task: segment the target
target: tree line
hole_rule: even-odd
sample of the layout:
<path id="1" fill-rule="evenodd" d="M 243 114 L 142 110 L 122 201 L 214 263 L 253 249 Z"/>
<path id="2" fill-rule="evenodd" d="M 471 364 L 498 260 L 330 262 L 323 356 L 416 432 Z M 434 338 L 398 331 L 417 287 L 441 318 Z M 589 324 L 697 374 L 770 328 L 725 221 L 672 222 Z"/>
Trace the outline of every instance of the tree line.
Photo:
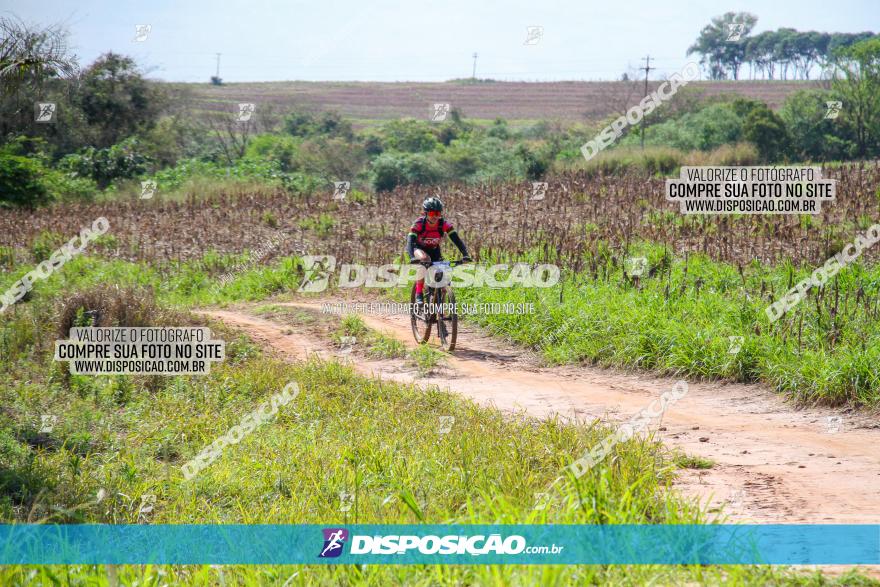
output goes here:
<path id="1" fill-rule="evenodd" d="M 829 78 L 847 49 L 858 43 L 880 36 L 872 32 L 850 33 L 830 33 L 813 31 L 801 32 L 791 28 L 783 28 L 751 35 L 758 19 L 755 15 L 743 12 L 729 12 L 715 18 L 702 29 L 696 41 L 688 50 L 687 55 L 697 54 L 701 55 L 701 64 L 707 69 L 710 79 L 717 80 L 730 79 L 739 80 L 742 67 L 748 64 L 750 79 L 810 79 L 811 72 L 817 66 L 828 72 Z"/>

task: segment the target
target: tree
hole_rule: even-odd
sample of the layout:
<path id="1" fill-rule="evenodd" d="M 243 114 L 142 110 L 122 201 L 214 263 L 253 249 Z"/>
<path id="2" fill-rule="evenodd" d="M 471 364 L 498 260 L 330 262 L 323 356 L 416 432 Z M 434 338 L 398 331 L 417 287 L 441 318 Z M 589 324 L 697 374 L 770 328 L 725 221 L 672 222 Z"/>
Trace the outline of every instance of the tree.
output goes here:
<path id="1" fill-rule="evenodd" d="M 769 31 L 765 31 L 757 35 L 748 39 L 746 43 L 746 59 L 753 63 L 753 68 L 758 70 L 772 80 L 774 73 L 775 65 L 773 57 L 773 47 L 775 44 L 775 33 Z"/>
<path id="2" fill-rule="evenodd" d="M 834 57 L 835 75 L 832 84 L 833 90 L 841 95 L 843 103 L 842 114 L 844 120 L 853 125 L 858 156 L 880 152 L 880 96 L 880 37 L 875 37 L 849 46 L 839 46 Z"/>
<path id="3" fill-rule="evenodd" d="M 757 70 L 770 79 L 774 79 L 777 69 L 781 71 L 781 79 L 788 79 L 788 71 L 792 69 L 794 78 L 809 79 L 812 68 L 817 64 L 827 67 L 834 54 L 857 43 L 877 37 L 874 33 L 841 33 L 799 32 L 792 28 L 781 28 L 774 31 L 765 31 L 751 38 L 749 34 L 758 20 L 755 16 L 747 13 L 729 13 L 713 18 L 711 23 L 702 29 L 697 41 L 688 50 L 687 54 L 698 53 L 702 55 L 701 63 L 706 67 L 712 79 L 738 78 L 740 65 L 749 62 L 753 73 Z M 741 34 L 738 40 L 729 36 L 734 31 Z"/>
<path id="4" fill-rule="evenodd" d="M 138 132 L 151 128 L 158 118 L 164 102 L 162 93 L 141 76 L 132 58 L 110 52 L 99 57 L 82 75 L 76 97 L 77 102 L 93 132 L 93 144 L 97 147 L 108 147 Z"/>
<path id="5" fill-rule="evenodd" d="M 747 39 L 743 39 L 751 32 L 757 22 L 757 17 L 749 13 L 741 12 L 737 13 L 728 12 L 721 16 L 712 18 L 711 23 L 702 29 L 696 41 L 687 51 L 688 56 L 698 52 L 701 56 L 701 64 L 708 68 L 711 79 L 723 79 L 728 69 L 733 79 L 738 79 L 739 70 L 745 59 Z"/>
<path id="6" fill-rule="evenodd" d="M 216 141 L 225 164 L 232 166 L 245 155 L 251 138 L 255 131 L 256 122 L 253 117 L 247 120 L 238 120 L 236 116 L 230 112 L 217 113 L 213 112 L 205 117 L 205 124 Z"/>
<path id="7" fill-rule="evenodd" d="M 743 128 L 743 137 L 755 145 L 762 159 L 766 162 L 778 162 L 789 155 L 791 141 L 790 136 L 783 120 L 764 103 L 745 99 L 738 99 L 733 102 L 734 111 L 739 115 L 744 117 Z"/>
<path id="8" fill-rule="evenodd" d="M 796 47 L 795 40 L 797 36 L 797 30 L 787 28 L 783 28 L 776 31 L 775 36 L 776 43 L 773 46 L 773 60 L 780 64 L 782 71 L 782 79 L 788 79 L 788 69 L 794 60 L 796 55 Z"/>
<path id="9" fill-rule="evenodd" d="M 109 148 L 99 149 L 88 147 L 77 153 L 68 155 L 59 162 L 59 168 L 69 172 L 78 177 L 88 177 L 94 180 L 101 189 L 105 188 L 113 181 L 120 178 L 133 178 L 145 172 L 150 162 L 148 158 L 143 155 L 140 142 L 136 136 L 132 136 Z"/>
<path id="10" fill-rule="evenodd" d="M 51 25 L 40 29 L 31 27 L 16 19 L 0 16 L 0 91 L 4 94 L 15 94 L 23 85 L 32 85 L 40 89 L 46 80 L 57 77 L 73 77 L 77 71 L 76 55 L 70 55 L 67 43 L 68 32 L 61 25 Z"/>
<path id="11" fill-rule="evenodd" d="M 791 136 L 792 153 L 797 160 L 827 161 L 837 159 L 848 159 L 856 153 L 855 143 L 851 141 L 850 125 L 842 118 L 832 119 L 826 118 L 827 102 L 841 100 L 840 96 L 832 92 L 812 90 L 801 90 L 788 97 L 778 113 L 784 122 Z"/>
<path id="12" fill-rule="evenodd" d="M 0 17 L 0 113 L 0 141 L 7 141 L 17 135 L 41 136 L 48 139 L 61 137 L 63 131 L 65 140 L 70 140 L 80 134 L 67 125 L 76 118 L 69 107 L 66 93 L 60 91 L 61 80 L 59 76 L 74 77 L 77 71 L 76 57 L 68 54 L 66 30 L 57 25 L 39 29 L 10 18 Z M 34 122 L 34 103 L 39 102 L 56 102 L 55 122 L 51 124 L 38 124 Z"/>

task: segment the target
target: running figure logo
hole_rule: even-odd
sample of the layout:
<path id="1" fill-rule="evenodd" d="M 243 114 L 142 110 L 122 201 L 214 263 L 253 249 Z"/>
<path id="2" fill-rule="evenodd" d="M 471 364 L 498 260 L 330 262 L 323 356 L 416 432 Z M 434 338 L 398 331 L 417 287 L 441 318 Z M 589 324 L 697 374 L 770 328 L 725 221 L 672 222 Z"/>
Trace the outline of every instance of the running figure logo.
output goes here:
<path id="1" fill-rule="evenodd" d="M 44 123 L 51 123 L 55 122 L 56 107 L 56 103 L 35 103 L 35 122 Z"/>
<path id="2" fill-rule="evenodd" d="M 324 537 L 324 544 L 322 552 L 319 554 L 319 558 L 333 558 L 338 557 L 342 554 L 344 543 L 348 540 L 349 536 L 348 530 L 341 528 L 328 528 L 322 530 Z"/>

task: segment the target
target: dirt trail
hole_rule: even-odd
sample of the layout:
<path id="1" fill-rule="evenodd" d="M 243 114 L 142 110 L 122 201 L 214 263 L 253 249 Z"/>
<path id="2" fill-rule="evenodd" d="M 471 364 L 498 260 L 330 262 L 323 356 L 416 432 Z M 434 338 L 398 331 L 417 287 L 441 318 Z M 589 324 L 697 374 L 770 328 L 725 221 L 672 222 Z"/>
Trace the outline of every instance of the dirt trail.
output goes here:
<path id="1" fill-rule="evenodd" d="M 706 383 L 688 383 L 688 393 L 667 410 L 660 423 L 650 424 L 667 447 L 712 460 L 716 465 L 709 470 L 682 470 L 677 489 L 714 506 L 723 504 L 730 520 L 766 523 L 880 523 L 880 425 L 876 417 L 817 409 L 796 410 L 777 395 L 757 385 Z M 445 369 L 430 377 L 421 377 L 401 365 L 401 361 L 371 360 L 359 357 L 351 363 L 360 373 L 400 381 L 439 386 L 505 410 L 522 410 L 540 418 L 556 412 L 562 416 L 589 419 L 600 417 L 616 421 L 628 419 L 675 385 L 675 379 L 630 374 L 578 366 L 542 368 L 530 360 L 527 353 L 481 334 L 467 325 L 460 329 L 458 347 Z M 326 359 L 337 355 L 329 342 L 293 332 L 280 324 L 250 315 L 244 311 L 218 310 L 203 313 L 240 329 L 291 358 L 302 359 L 313 352 Z M 414 347 L 408 316 L 360 316 L 368 326 Z M 320 312 L 321 302 L 276 304 Z"/>

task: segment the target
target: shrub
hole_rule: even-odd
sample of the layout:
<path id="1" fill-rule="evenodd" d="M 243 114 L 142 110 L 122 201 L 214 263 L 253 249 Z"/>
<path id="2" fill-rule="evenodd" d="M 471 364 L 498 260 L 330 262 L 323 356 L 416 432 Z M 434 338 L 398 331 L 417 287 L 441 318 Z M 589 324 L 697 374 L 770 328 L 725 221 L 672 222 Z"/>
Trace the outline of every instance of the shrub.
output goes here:
<path id="1" fill-rule="evenodd" d="M 426 122 L 418 121 L 414 119 L 409 118 L 400 120 L 395 120 L 384 124 L 381 128 L 385 149 L 414 153 L 433 151 L 439 147 L 440 143 Z"/>
<path id="2" fill-rule="evenodd" d="M 100 285 L 76 293 L 61 301 L 57 311 L 57 335 L 59 339 L 68 339 L 71 326 L 120 327 L 176 326 L 187 322 L 170 311 L 161 309 L 157 304 L 152 291 L 147 289 L 130 288 L 126 289 Z"/>
<path id="3" fill-rule="evenodd" d="M 41 231 L 34 239 L 31 245 L 30 249 L 36 263 L 39 263 L 46 260 L 68 240 L 64 235 L 49 231 Z"/>
<path id="4" fill-rule="evenodd" d="M 855 158 L 857 150 L 856 144 L 852 139 L 850 130 L 842 117 L 835 119 L 826 119 L 827 106 L 826 102 L 833 100 L 842 100 L 836 93 L 814 90 L 801 90 L 788 97 L 780 110 L 779 115 L 788 129 L 791 139 L 793 155 L 800 160 L 809 160 L 824 161 Z"/>
<path id="5" fill-rule="evenodd" d="M 695 151 L 687 154 L 685 158 L 687 165 L 694 166 L 730 166 L 757 165 L 760 161 L 760 156 L 755 146 L 751 143 L 746 142 L 742 142 L 731 145 L 723 145 L 709 152 L 699 151 Z"/>
<path id="6" fill-rule="evenodd" d="M 179 116 L 165 116 L 158 121 L 154 127 L 140 134 L 141 140 L 141 153 L 155 164 L 156 168 L 163 168 L 175 165 L 185 154 L 197 139 L 193 136 L 194 132 L 189 124 Z"/>
<path id="7" fill-rule="evenodd" d="M 372 161 L 371 172 L 373 186 L 378 191 L 389 191 L 400 185 L 418 184 L 423 185 L 435 184 L 446 178 L 449 174 L 444 167 L 436 158 L 420 153 L 411 154 L 407 153 L 384 153 Z"/>
<path id="8" fill-rule="evenodd" d="M 530 150 L 525 144 L 519 144 L 516 150 L 516 154 L 522 161 L 525 168 L 525 174 L 527 179 L 532 180 L 540 179 L 545 174 L 549 167 L 551 158 L 547 156 L 543 156 Z"/>
<path id="9" fill-rule="evenodd" d="M 588 161 L 582 161 L 578 163 L 577 167 L 585 170 L 593 175 L 599 174 L 606 175 L 636 171 L 648 174 L 669 174 L 682 165 L 685 157 L 684 153 L 674 148 L 652 146 L 643 150 L 632 147 L 624 147 L 603 151 Z"/>
<path id="10" fill-rule="evenodd" d="M 317 116 L 310 113 L 298 112 L 291 112 L 282 120 L 282 127 L 285 133 L 295 137 L 305 137 L 325 136 L 338 137 L 350 140 L 354 137 L 353 129 L 350 123 L 335 112 L 324 112 Z"/>
<path id="11" fill-rule="evenodd" d="M 326 182 L 351 180 L 362 170 L 367 160 L 366 152 L 358 145 L 347 142 L 337 138 L 320 137 L 303 141 L 297 157 L 297 168 L 307 174 L 321 178 Z"/>
<path id="12" fill-rule="evenodd" d="M 52 200 L 91 200 L 99 192 L 99 188 L 96 182 L 90 178 L 86 177 L 74 177 L 67 173 L 53 169 L 44 169 L 41 181 L 50 195 Z"/>
<path id="13" fill-rule="evenodd" d="M 39 160 L 0 152 L 0 206 L 20 206 L 35 207 L 47 203 L 51 200 L 51 193 L 41 181 L 42 167 Z"/>
<path id="14" fill-rule="evenodd" d="M 788 156 L 790 145 L 790 138 L 785 124 L 781 118 L 766 106 L 762 104 L 761 106 L 753 109 L 746 117 L 743 128 L 743 134 L 744 138 L 755 145 L 762 159 L 767 162 L 776 162 Z"/>
<path id="15" fill-rule="evenodd" d="M 293 171 L 299 169 L 299 164 L 296 158 L 299 147 L 298 141 L 289 136 L 270 134 L 261 134 L 253 138 L 249 144 L 245 153 L 245 158 L 277 161 L 283 171 Z"/>
<path id="16" fill-rule="evenodd" d="M 743 137 L 743 119 L 729 103 L 710 105 L 696 112 L 689 112 L 678 118 L 650 126 L 645 129 L 645 141 L 647 145 L 671 147 L 682 150 L 710 150 L 725 144 L 737 142 Z M 620 141 L 622 145 L 634 145 L 640 142 L 639 129 L 633 129 L 630 134 Z"/>
<path id="17" fill-rule="evenodd" d="M 104 188 L 116 179 L 137 177 L 146 171 L 149 159 L 142 154 L 138 137 L 130 137 L 121 142 L 105 149 L 86 148 L 75 154 L 68 155 L 61 160 L 59 167 L 67 171 L 75 177 L 88 177 L 96 181 L 99 187 Z"/>

